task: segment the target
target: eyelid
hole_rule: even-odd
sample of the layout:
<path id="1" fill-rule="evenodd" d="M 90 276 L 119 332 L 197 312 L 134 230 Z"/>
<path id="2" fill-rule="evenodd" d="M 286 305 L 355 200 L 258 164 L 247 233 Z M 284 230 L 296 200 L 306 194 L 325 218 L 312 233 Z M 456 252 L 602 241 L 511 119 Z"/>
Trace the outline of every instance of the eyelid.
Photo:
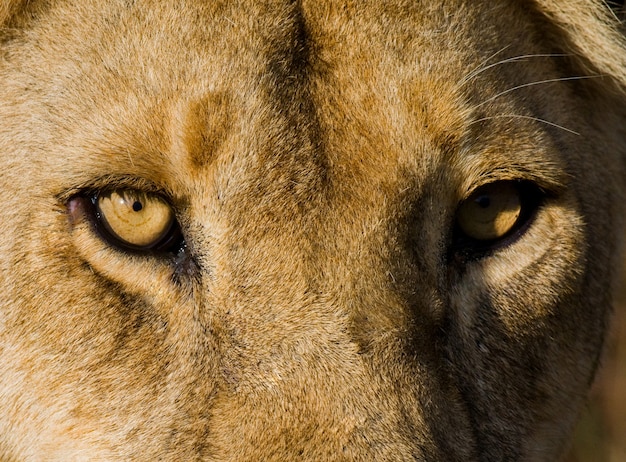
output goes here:
<path id="1" fill-rule="evenodd" d="M 118 189 L 126 189 L 139 191 L 144 193 L 157 195 L 163 199 L 174 208 L 174 205 L 180 202 L 168 187 L 162 186 L 145 178 L 128 175 L 121 175 L 109 174 L 86 181 L 61 192 L 56 195 L 57 199 L 60 203 L 66 204 L 72 197 L 79 195 L 90 197 L 104 191 L 110 191 Z"/>
<path id="2" fill-rule="evenodd" d="M 519 184 L 524 183 L 534 184 L 545 196 L 559 196 L 566 190 L 572 176 L 564 172 L 557 171 L 555 166 L 547 171 L 554 171 L 554 175 L 546 175 L 544 171 L 537 175 L 533 171 L 515 166 L 507 166 L 500 168 L 495 168 L 491 167 L 488 171 L 476 175 L 468 173 L 463 179 L 459 196 L 459 203 L 466 200 L 481 188 L 492 183 L 503 181 L 513 181 Z"/>

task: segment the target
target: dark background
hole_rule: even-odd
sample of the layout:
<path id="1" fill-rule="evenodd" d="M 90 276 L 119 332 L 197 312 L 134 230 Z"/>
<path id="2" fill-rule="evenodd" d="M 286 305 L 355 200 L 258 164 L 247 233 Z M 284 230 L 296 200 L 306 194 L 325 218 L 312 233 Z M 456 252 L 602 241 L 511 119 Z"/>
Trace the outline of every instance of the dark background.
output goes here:
<path id="1" fill-rule="evenodd" d="M 577 428 L 570 454 L 565 458 L 565 462 L 626 462 L 626 271 L 622 271 L 623 276 L 617 290 L 614 316 L 611 334 L 605 353 L 602 367 L 592 391 L 589 404 L 583 413 L 582 419 Z"/>

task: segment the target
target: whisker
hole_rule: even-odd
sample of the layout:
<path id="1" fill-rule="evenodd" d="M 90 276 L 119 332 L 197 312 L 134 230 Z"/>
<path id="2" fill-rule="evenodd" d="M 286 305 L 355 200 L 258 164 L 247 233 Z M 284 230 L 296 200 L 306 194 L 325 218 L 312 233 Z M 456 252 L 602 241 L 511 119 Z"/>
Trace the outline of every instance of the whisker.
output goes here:
<path id="1" fill-rule="evenodd" d="M 538 81 L 531 82 L 523 84 L 510 88 L 499 93 L 477 104 L 474 108 L 478 108 L 504 95 L 519 89 L 542 84 L 568 81 L 588 79 L 602 77 L 599 75 L 594 75 L 592 76 L 579 76 L 559 78 L 549 79 Z"/>
<path id="2" fill-rule="evenodd" d="M 492 59 L 510 47 L 512 45 L 507 45 L 502 48 L 491 55 L 481 62 L 478 66 L 473 69 L 465 76 L 459 81 L 457 85 L 461 87 L 469 80 L 474 77 L 468 77 L 477 72 L 480 73 L 481 71 L 480 69 L 488 63 Z"/>
<path id="3" fill-rule="evenodd" d="M 485 117 L 478 119 L 472 121 L 468 124 L 471 125 L 485 121 L 502 118 L 515 118 L 531 120 L 549 125 L 550 126 L 561 129 L 569 133 L 579 136 L 581 136 L 580 133 L 568 128 L 558 124 L 537 117 L 515 114 L 502 114 L 500 115 Z"/>
<path id="4" fill-rule="evenodd" d="M 610 12 L 613 17 L 617 22 L 621 23 L 620 19 L 619 18 L 612 7 L 609 4 L 606 0 L 602 0 L 602 2 L 605 6 L 608 11 L 610 11 Z"/>
<path id="5" fill-rule="evenodd" d="M 569 54 L 528 54 L 526 55 L 521 55 L 505 59 L 485 66 L 483 68 L 479 66 L 469 73 L 458 83 L 458 87 L 461 88 L 467 83 L 482 73 L 494 67 L 504 64 L 523 60 L 531 58 L 542 58 L 565 57 Z M 485 62 L 481 63 L 482 66 Z M 498 54 L 499 52 L 495 53 Z"/>

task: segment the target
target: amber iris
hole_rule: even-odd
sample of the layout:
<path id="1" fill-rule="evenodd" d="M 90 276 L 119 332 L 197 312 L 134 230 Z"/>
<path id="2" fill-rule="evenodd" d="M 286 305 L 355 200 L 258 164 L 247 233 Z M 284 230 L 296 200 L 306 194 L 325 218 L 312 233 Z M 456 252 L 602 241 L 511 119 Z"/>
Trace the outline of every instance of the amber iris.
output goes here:
<path id="1" fill-rule="evenodd" d="M 175 216 L 170 206 L 159 196 L 133 190 L 120 189 L 107 192 L 98 196 L 96 202 L 99 219 L 105 229 L 112 237 L 129 246 L 140 248 L 150 248 L 159 244 L 168 234 L 175 222 Z"/>
<path id="2" fill-rule="evenodd" d="M 499 181 L 480 187 L 465 200 L 461 204 L 457 212 L 457 223 L 461 231 L 467 236 L 475 240 L 486 241 L 499 239 L 505 236 L 514 229 L 520 217 L 522 210 L 522 202 L 519 189 L 515 182 L 505 181 Z"/>

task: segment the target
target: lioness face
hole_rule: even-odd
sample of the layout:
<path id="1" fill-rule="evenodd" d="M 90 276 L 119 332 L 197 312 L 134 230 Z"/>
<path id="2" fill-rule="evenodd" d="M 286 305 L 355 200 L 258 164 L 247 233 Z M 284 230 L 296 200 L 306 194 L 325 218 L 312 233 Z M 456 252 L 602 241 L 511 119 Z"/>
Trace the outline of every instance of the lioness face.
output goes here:
<path id="1" fill-rule="evenodd" d="M 573 2 L 567 16 L 549 1 L 248 2 L 109 0 L 4 1 L 0 47 L 0 184 L 4 193 L 0 216 L 0 460 L 361 460 L 394 461 L 554 460 L 562 452 L 596 369 L 609 309 L 624 173 L 626 103 L 620 88 L 622 63 L 585 55 L 584 40 L 606 40 L 608 51 L 620 49 L 619 36 L 596 18 L 603 13 L 595 3 Z M 564 16 L 585 26 L 564 31 Z"/>

